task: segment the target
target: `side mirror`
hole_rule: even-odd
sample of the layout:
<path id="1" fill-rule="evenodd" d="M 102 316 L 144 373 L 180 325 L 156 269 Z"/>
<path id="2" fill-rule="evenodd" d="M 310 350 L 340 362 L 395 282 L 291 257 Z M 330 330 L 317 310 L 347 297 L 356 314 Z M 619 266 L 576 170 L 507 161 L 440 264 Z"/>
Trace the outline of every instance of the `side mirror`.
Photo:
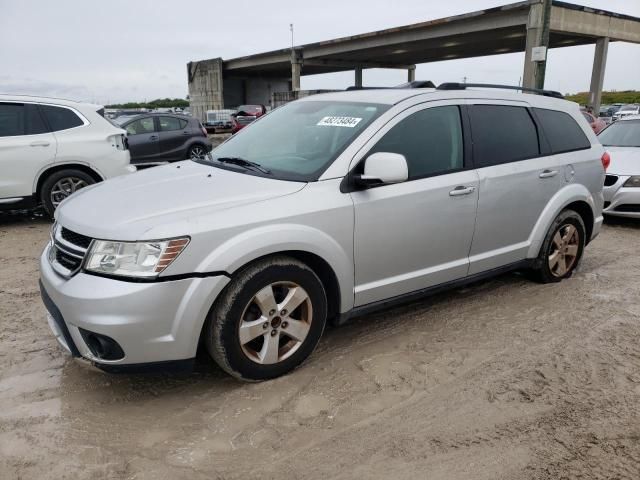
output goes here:
<path id="1" fill-rule="evenodd" d="M 378 152 L 367 157 L 365 161 L 363 174 L 354 176 L 354 179 L 357 184 L 363 186 L 369 186 L 399 183 L 407 181 L 408 177 L 408 167 L 406 159 L 403 155 L 395 153 L 385 152 Z"/>

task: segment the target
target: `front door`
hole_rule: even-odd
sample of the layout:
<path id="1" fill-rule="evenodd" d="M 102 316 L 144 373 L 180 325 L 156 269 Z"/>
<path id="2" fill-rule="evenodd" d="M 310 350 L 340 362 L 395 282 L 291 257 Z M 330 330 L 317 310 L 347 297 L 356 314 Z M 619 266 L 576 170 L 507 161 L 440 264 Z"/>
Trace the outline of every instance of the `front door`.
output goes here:
<path id="1" fill-rule="evenodd" d="M 159 137 L 153 117 L 145 117 L 134 120 L 125 126 L 128 136 L 129 147 L 131 158 L 131 163 L 142 163 L 150 161 L 156 161 L 159 151 Z"/>
<path id="2" fill-rule="evenodd" d="M 354 242 L 355 274 L 355 305 L 360 306 L 465 277 L 468 271 L 468 256 L 473 235 L 478 197 L 478 180 L 476 171 L 471 168 L 465 155 L 460 106 L 432 101 L 429 108 L 418 106 L 405 111 L 376 134 L 365 148 L 370 148 L 362 159 L 374 152 L 390 152 L 405 155 L 409 169 L 409 181 L 399 184 L 385 185 L 351 193 L 355 211 Z"/>

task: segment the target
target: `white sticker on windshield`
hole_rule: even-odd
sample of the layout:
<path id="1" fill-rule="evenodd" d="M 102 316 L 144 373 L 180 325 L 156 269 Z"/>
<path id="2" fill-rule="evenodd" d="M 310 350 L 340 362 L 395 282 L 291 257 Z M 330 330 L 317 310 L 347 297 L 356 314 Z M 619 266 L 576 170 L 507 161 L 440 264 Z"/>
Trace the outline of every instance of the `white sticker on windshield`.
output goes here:
<path id="1" fill-rule="evenodd" d="M 320 120 L 317 124 L 319 126 L 334 126 L 341 127 L 354 128 L 362 119 L 362 118 L 342 116 L 326 116 Z"/>

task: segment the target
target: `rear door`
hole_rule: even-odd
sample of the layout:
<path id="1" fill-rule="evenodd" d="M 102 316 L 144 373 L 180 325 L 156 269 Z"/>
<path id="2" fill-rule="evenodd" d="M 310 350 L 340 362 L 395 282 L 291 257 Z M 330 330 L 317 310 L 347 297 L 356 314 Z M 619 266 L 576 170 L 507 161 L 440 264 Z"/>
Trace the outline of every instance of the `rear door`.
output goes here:
<path id="1" fill-rule="evenodd" d="M 355 305 L 359 306 L 419 290 L 466 276 L 468 269 L 468 255 L 473 235 L 478 195 L 478 175 L 469 163 L 469 156 L 465 154 L 462 110 L 460 106 L 446 102 L 429 102 L 429 108 L 423 105 L 411 108 L 399 115 L 374 136 L 363 149 L 364 155 L 358 161 L 357 170 L 368 155 L 377 152 L 390 152 L 404 155 L 409 165 L 409 180 L 403 183 L 379 186 L 351 193 L 355 214 L 354 240 L 355 278 Z"/>
<path id="2" fill-rule="evenodd" d="M 178 160 L 185 159 L 187 155 L 186 149 L 187 149 L 188 140 L 194 135 L 189 129 L 188 120 L 171 116 L 158 116 L 159 128 L 159 157 L 163 160 Z"/>
<path id="3" fill-rule="evenodd" d="M 496 102 L 485 100 L 470 100 L 468 108 L 473 140 L 473 158 L 479 177 L 479 195 L 477 219 L 473 242 L 470 253 L 470 274 L 486 271 L 525 259 L 531 233 L 543 210 L 562 185 L 564 173 L 561 158 L 550 154 L 550 149 L 539 131 L 540 127 L 533 113 L 525 102 Z"/>
<path id="4" fill-rule="evenodd" d="M 139 118 L 123 126 L 127 132 L 131 159 L 131 163 L 142 163 L 150 161 L 156 161 L 160 151 L 159 144 L 159 137 L 153 116 Z"/>
<path id="5" fill-rule="evenodd" d="M 0 203 L 4 198 L 6 204 L 10 198 L 31 196 L 34 190 L 34 181 L 39 171 L 47 165 L 55 161 L 56 151 L 56 141 L 54 136 L 49 130 L 36 104 L 0 102 Z"/>

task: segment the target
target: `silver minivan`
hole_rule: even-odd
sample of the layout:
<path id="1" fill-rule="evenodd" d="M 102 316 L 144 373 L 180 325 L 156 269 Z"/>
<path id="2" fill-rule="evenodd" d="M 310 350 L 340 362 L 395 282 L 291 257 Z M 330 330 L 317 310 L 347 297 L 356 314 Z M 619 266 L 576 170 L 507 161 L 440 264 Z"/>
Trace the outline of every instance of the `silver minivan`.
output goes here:
<path id="1" fill-rule="evenodd" d="M 576 105 L 548 94 L 535 95 L 451 85 L 448 89 L 385 89 L 352 91 L 312 96 L 276 109 L 216 148 L 208 158 L 158 167 L 85 188 L 59 206 L 49 242 L 41 257 L 41 288 L 50 326 L 58 340 L 73 356 L 84 357 L 107 372 L 191 364 L 201 345 L 225 371 L 244 380 L 262 380 L 280 376 L 301 364 L 314 350 L 328 320 L 338 324 L 353 316 L 509 270 L 524 269 L 541 282 L 557 282 L 572 275 L 587 245 L 598 233 L 602 224 L 603 188 L 607 156 Z"/>

